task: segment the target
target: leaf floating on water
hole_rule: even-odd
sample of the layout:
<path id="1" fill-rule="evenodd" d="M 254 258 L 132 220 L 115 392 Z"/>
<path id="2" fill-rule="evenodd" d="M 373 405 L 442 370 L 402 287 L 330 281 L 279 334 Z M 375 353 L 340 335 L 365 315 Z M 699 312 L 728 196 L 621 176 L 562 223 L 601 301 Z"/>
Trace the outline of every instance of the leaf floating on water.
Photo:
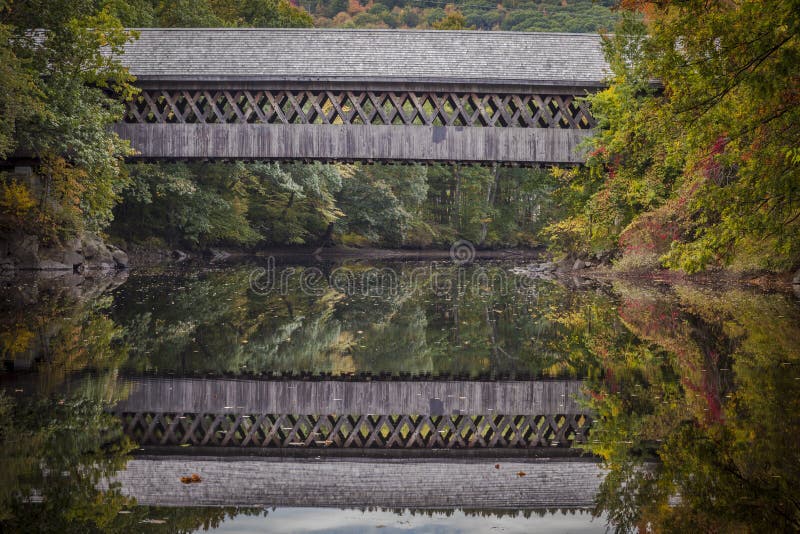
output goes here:
<path id="1" fill-rule="evenodd" d="M 500 468 L 500 464 L 495 464 L 494 468 L 499 470 Z"/>
<path id="2" fill-rule="evenodd" d="M 522 477 L 526 476 L 526 473 L 524 471 L 520 471 L 517 473 L 518 477 Z"/>

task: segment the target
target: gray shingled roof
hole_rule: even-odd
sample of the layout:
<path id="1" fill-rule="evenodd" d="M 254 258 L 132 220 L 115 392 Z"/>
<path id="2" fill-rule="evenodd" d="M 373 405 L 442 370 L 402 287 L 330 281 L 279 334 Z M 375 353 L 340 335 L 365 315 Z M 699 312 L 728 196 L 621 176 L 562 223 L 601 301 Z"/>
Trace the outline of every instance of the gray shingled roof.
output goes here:
<path id="1" fill-rule="evenodd" d="M 546 84 L 592 86 L 600 84 L 606 76 L 607 66 L 602 54 L 599 35 L 585 34 L 457 31 L 301 29 L 141 29 L 139 39 L 127 46 L 123 61 L 137 77 L 143 80 L 178 80 L 183 81 L 242 80 L 340 81 L 361 80 L 384 82 L 421 80 L 438 83 Z"/>

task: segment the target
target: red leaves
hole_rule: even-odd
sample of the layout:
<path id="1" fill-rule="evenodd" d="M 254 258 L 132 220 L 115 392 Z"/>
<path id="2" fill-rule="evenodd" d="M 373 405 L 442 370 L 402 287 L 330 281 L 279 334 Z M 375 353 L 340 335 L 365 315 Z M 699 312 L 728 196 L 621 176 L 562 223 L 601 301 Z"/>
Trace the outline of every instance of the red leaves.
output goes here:
<path id="1" fill-rule="evenodd" d="M 709 154 L 699 162 L 699 169 L 707 180 L 712 180 L 719 185 L 725 172 L 724 166 L 719 162 L 717 157 L 725 152 L 725 148 L 729 141 L 728 137 L 724 135 L 720 135 L 709 150 Z"/>

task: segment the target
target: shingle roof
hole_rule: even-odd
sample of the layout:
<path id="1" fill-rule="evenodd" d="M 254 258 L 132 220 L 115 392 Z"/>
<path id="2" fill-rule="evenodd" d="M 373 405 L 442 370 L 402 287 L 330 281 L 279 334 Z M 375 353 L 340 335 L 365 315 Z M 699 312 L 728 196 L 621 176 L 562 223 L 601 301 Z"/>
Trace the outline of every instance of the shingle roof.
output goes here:
<path id="1" fill-rule="evenodd" d="M 587 34 L 458 31 L 402 30 L 280 29 L 140 29 L 140 38 L 127 46 L 122 62 L 141 80 L 256 80 L 335 81 L 366 80 L 383 82 L 404 81 L 425 81 L 439 83 L 545 84 L 591 86 L 601 84 L 607 73 L 598 35 Z"/>

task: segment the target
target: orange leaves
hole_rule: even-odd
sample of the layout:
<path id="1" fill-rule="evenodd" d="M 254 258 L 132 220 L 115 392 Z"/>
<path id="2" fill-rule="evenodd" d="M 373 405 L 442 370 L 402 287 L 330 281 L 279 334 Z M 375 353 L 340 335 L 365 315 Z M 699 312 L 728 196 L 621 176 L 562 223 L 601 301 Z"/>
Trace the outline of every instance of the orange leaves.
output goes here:
<path id="1" fill-rule="evenodd" d="M 46 155 L 43 159 L 41 167 L 41 172 L 45 179 L 49 181 L 57 198 L 67 205 L 78 208 L 81 199 L 81 195 L 85 189 L 83 182 L 87 177 L 87 173 L 84 169 L 75 167 L 60 156 Z"/>
<path id="2" fill-rule="evenodd" d="M 654 2 L 646 0 L 621 0 L 620 4 L 620 8 L 624 10 L 640 13 L 644 16 L 645 22 L 650 22 L 653 18 L 655 13 L 660 9 L 664 9 L 669 2 Z"/>

